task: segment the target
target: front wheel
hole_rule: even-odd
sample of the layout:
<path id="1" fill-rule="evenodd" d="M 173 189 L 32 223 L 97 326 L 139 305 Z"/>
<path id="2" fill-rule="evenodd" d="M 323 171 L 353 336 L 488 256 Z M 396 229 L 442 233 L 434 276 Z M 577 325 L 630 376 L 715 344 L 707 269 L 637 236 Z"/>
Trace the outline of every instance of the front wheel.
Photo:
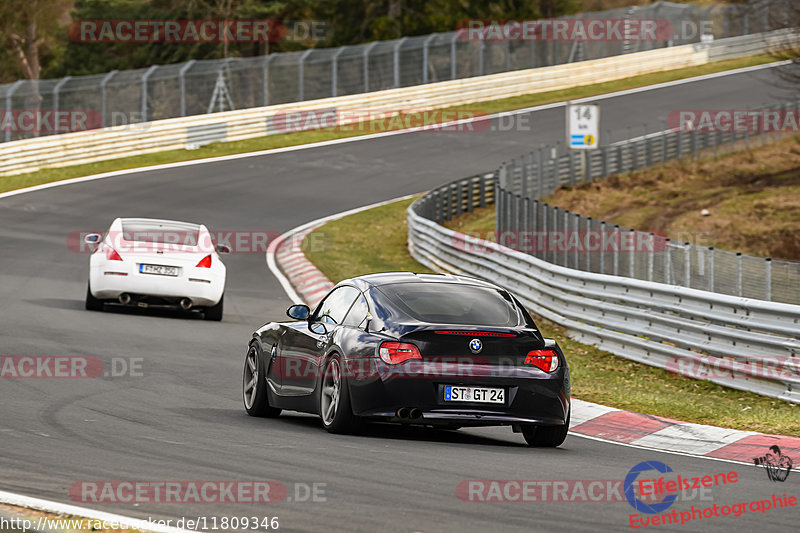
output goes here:
<path id="1" fill-rule="evenodd" d="M 532 447 L 558 447 L 565 441 L 569 428 L 570 418 L 571 412 L 567 415 L 566 424 L 555 426 L 546 426 L 526 425 L 521 428 L 524 437 L 528 445 Z"/>
<path id="2" fill-rule="evenodd" d="M 243 373 L 243 397 L 245 409 L 250 416 L 273 418 L 279 416 L 281 409 L 269 406 L 267 386 L 264 374 L 266 369 L 261 352 L 255 344 L 251 344 L 247 353 Z"/>
<path id="3" fill-rule="evenodd" d="M 326 361 L 321 383 L 320 400 L 320 414 L 324 428 L 330 433 L 347 434 L 357 432 L 360 426 L 360 420 L 352 412 L 346 379 L 343 375 L 340 358 L 337 354 Z"/>

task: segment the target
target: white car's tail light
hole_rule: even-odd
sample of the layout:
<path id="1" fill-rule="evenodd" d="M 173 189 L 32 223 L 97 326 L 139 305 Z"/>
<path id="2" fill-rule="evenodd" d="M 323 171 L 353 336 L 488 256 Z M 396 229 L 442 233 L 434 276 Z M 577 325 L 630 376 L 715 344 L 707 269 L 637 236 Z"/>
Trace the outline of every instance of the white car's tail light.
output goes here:
<path id="1" fill-rule="evenodd" d="M 196 267 L 201 268 L 210 268 L 211 266 L 212 259 L 211 255 L 208 255 L 201 260 L 200 260 L 196 266 Z"/>

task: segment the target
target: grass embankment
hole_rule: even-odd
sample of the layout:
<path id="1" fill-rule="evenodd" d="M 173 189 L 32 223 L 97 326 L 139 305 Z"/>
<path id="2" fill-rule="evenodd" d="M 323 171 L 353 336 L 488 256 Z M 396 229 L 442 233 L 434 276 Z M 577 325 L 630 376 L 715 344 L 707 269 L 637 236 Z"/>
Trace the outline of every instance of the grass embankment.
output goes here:
<path id="1" fill-rule="evenodd" d="M 107 172 L 147 166 L 265 150 L 357 136 L 402 128 L 403 120 L 382 120 L 362 123 L 337 130 L 333 128 L 268 136 L 233 142 L 210 144 L 195 150 L 179 150 L 160 152 L 87 164 L 48 169 L 26 174 L 0 177 L 0 192 L 8 191 L 61 180 Z M 618 91 L 728 70 L 772 62 L 774 58 L 767 55 L 751 57 L 656 73 L 561 91 L 555 91 L 453 107 L 442 111 L 468 111 L 488 114 Z"/>
<path id="2" fill-rule="evenodd" d="M 692 422 L 761 432 L 800 436 L 800 407 L 790 403 L 730 389 L 708 382 L 687 378 L 656 368 L 629 361 L 596 348 L 572 341 L 562 328 L 539 317 L 538 323 L 543 333 L 558 340 L 568 357 L 572 376 L 574 397 L 615 407 Z M 313 232 L 312 242 L 325 242 L 325 247 L 307 251 L 308 258 L 334 282 L 361 274 L 385 270 L 431 271 L 412 259 L 407 249 L 406 209 L 412 200 L 403 200 L 330 222 Z M 371 229 L 366 234 L 362 231 L 365 226 Z"/>

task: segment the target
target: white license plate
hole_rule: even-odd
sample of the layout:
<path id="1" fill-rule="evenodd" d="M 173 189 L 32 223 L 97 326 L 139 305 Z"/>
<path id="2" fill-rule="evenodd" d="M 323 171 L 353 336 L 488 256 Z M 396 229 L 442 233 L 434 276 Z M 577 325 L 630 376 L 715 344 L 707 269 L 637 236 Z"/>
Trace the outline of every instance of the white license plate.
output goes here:
<path id="1" fill-rule="evenodd" d="M 444 401 L 450 401 L 484 403 L 494 403 L 505 404 L 505 389 L 501 388 L 473 387 L 463 386 L 444 386 Z"/>
<path id="2" fill-rule="evenodd" d="M 171 266 L 159 265 L 140 264 L 140 273 L 160 275 L 169 276 L 178 276 L 179 272 L 178 267 Z"/>

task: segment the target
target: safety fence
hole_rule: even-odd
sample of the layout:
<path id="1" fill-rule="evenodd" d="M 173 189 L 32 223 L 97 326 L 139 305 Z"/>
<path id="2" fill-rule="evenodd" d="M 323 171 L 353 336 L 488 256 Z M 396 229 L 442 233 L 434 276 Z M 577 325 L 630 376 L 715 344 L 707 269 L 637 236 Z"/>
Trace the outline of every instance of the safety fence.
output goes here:
<path id="1" fill-rule="evenodd" d="M 468 29 L 337 48 L 317 48 L 257 57 L 194 61 L 92 75 L 40 80 L 23 80 L 0 86 L 0 106 L 4 106 L 6 116 L 32 111 L 48 113 L 77 112 L 88 114 L 88 120 L 81 123 L 83 129 L 127 125 L 157 120 L 370 92 L 603 58 L 661 48 L 765 32 L 786 27 L 789 22 L 786 2 L 756 1 L 746 5 L 696 5 L 667 2 L 561 17 L 569 23 L 594 20 L 621 21 L 618 38 L 587 40 L 493 38 L 488 31 L 472 32 Z M 0 142 L 71 131 L 68 126 L 27 127 L 30 121 L 19 120 L 19 127 L 5 126 L 0 134 Z M 654 39 L 637 38 L 632 31 L 643 20 L 658 21 L 661 29 Z"/>
<path id="2" fill-rule="evenodd" d="M 567 328 L 572 337 L 626 358 L 691 377 L 794 402 L 800 404 L 800 306 L 736 297 L 675 285 L 568 268 L 510 248 L 448 229 L 437 223 L 463 212 L 468 212 L 486 203 L 492 189 L 499 195 L 498 172 L 462 179 L 429 192 L 410 206 L 408 212 L 408 234 L 409 250 L 415 259 L 434 270 L 491 280 L 511 290 L 535 313 Z"/>

